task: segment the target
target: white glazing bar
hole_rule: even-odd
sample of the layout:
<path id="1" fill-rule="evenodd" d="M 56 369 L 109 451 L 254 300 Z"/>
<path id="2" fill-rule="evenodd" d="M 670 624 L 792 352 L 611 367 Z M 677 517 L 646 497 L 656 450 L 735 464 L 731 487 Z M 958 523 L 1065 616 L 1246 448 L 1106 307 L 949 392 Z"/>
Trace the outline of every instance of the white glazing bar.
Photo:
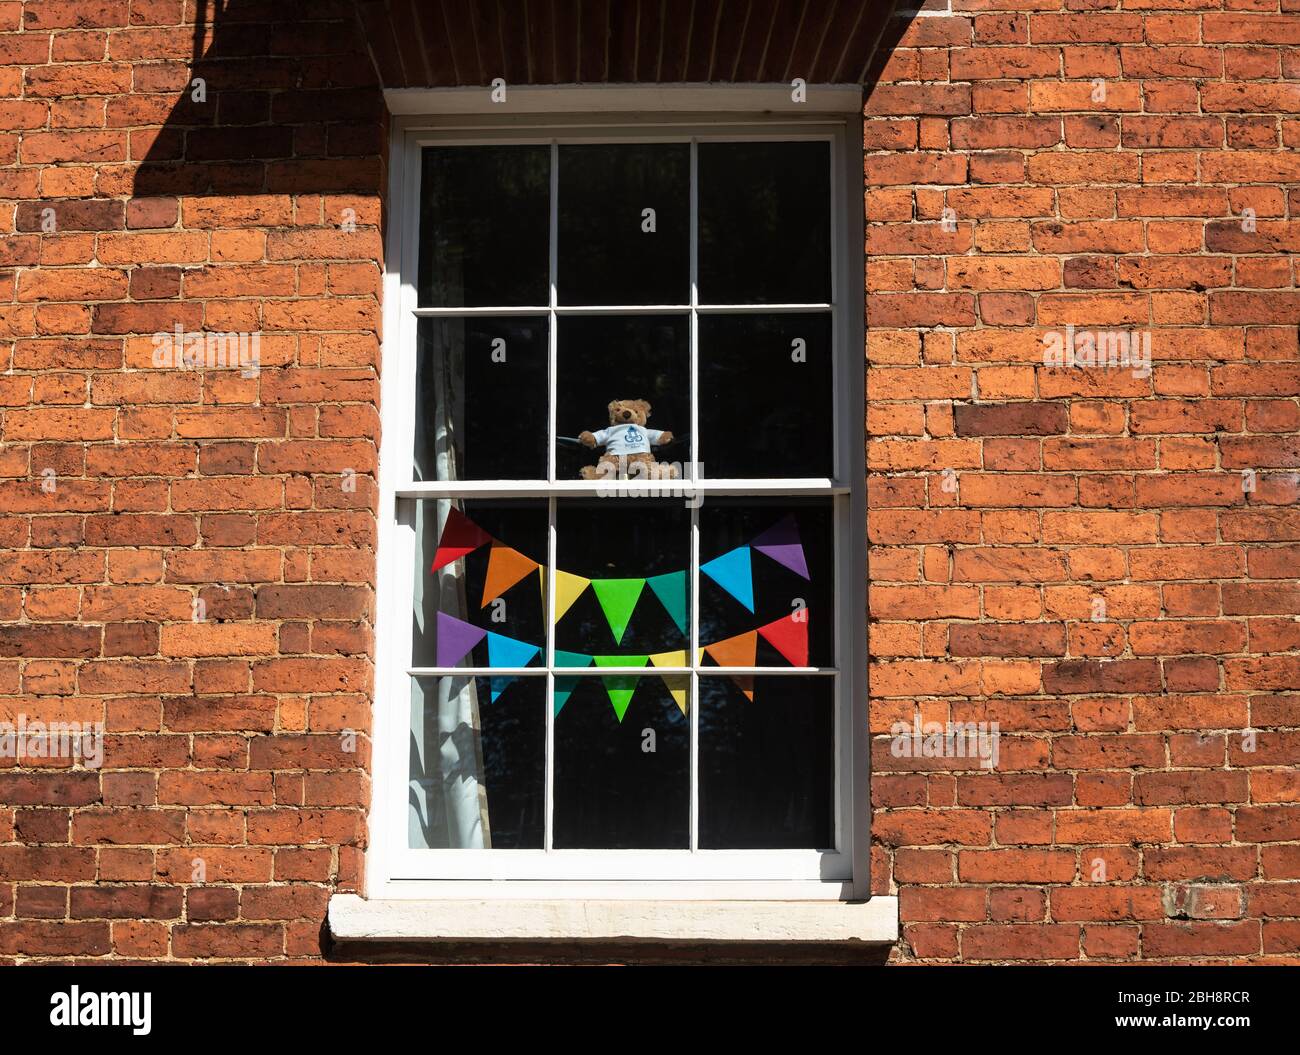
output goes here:
<path id="1" fill-rule="evenodd" d="M 548 531 L 543 633 L 546 665 L 544 775 L 544 832 L 543 849 L 548 852 L 552 849 L 554 796 L 554 676 L 553 667 L 554 649 L 553 640 L 554 624 L 556 549 L 556 500 L 553 495 L 547 498 Z M 553 139 L 550 145 L 549 223 L 548 232 L 548 445 L 548 481 L 556 480 L 557 414 L 558 329 L 556 312 L 558 279 L 558 213 L 559 169 L 558 144 Z"/>
<path id="2" fill-rule="evenodd" d="M 548 501 L 548 549 L 546 571 L 544 615 L 545 625 L 543 629 L 545 645 L 546 680 L 545 709 L 544 850 L 552 850 L 554 791 L 554 695 L 555 691 L 554 656 L 555 599 L 556 537 L 556 499 L 552 496 Z"/>
<path id="3" fill-rule="evenodd" d="M 688 663 L 692 670 L 689 680 L 688 707 L 690 755 L 689 764 L 689 848 L 693 852 L 699 848 L 699 710 L 698 677 L 694 669 L 698 664 L 699 616 L 698 607 L 698 535 L 699 501 L 689 501 L 691 520 L 690 565 L 689 586 L 691 593 L 691 606 Z M 699 402 L 698 295 L 699 213 L 698 170 L 698 140 L 691 138 L 689 171 L 690 213 L 689 222 L 690 240 L 689 269 L 691 311 L 689 325 L 690 376 L 690 479 L 701 477 L 699 450 Z"/>
<path id="4" fill-rule="evenodd" d="M 642 666 L 554 667 L 557 673 L 577 678 L 590 677 L 601 677 L 612 674 L 644 675 L 687 674 L 699 669 L 703 676 L 728 676 L 740 674 L 756 674 L 777 676 L 798 675 L 832 675 L 840 672 L 835 666 L 781 667 L 739 666 L 721 666 L 702 668 L 697 665 L 681 666 Z M 530 667 L 415 667 L 407 669 L 406 674 L 416 677 L 454 676 L 531 676 L 542 677 L 546 672 L 541 666 Z"/>
<path id="5" fill-rule="evenodd" d="M 548 427 L 547 480 L 553 482 L 556 478 L 556 445 L 557 428 L 556 421 L 558 334 L 556 313 L 557 295 L 558 231 L 558 144 L 553 140 L 550 149 L 548 264 Z"/>

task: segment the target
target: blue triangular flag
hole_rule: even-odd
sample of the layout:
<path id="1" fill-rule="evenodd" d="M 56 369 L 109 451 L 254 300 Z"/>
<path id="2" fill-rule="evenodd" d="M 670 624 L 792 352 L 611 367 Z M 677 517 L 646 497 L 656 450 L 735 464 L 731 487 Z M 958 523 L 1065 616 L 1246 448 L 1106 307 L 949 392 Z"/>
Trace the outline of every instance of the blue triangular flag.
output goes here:
<path id="1" fill-rule="evenodd" d="M 754 613 L 752 570 L 750 549 L 748 545 L 738 547 L 700 566 L 700 570 L 706 574 L 750 611 Z"/>
<path id="2" fill-rule="evenodd" d="M 501 694 L 517 679 L 512 675 L 510 676 L 492 676 L 490 679 L 490 702 L 495 703 Z"/>
<path id="3" fill-rule="evenodd" d="M 526 667 L 540 651 L 540 647 L 488 631 L 487 635 L 488 653 L 488 666 L 493 667 Z"/>

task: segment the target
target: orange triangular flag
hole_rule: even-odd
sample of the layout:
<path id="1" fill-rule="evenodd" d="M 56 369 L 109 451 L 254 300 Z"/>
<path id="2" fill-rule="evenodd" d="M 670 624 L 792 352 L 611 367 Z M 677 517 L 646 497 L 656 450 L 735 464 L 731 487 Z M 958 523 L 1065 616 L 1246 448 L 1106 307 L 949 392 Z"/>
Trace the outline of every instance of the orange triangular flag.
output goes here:
<path id="1" fill-rule="evenodd" d="M 494 542 L 490 550 L 489 560 L 482 597 L 481 607 L 485 607 L 527 575 L 538 569 L 538 563 L 509 547 Z"/>
<path id="2" fill-rule="evenodd" d="M 732 680 L 742 694 L 746 696 L 751 703 L 754 701 L 754 679 L 752 675 L 732 675 L 730 680 Z"/>
<path id="3" fill-rule="evenodd" d="M 755 630 L 706 646 L 704 650 L 720 666 L 744 667 L 755 666 L 755 661 L 758 632 Z"/>

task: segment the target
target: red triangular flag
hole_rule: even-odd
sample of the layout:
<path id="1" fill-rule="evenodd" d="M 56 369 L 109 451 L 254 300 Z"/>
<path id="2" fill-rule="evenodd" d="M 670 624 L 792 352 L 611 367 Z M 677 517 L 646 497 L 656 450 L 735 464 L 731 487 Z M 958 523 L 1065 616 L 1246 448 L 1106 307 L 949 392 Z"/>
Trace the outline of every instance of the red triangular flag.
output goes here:
<path id="1" fill-rule="evenodd" d="M 491 536 L 476 525 L 461 513 L 454 508 L 449 511 L 431 569 L 432 573 L 463 557 L 491 540 Z"/>
<path id="2" fill-rule="evenodd" d="M 758 633 L 782 655 L 792 666 L 803 667 L 808 666 L 808 608 L 802 608 L 786 616 L 759 628 Z"/>

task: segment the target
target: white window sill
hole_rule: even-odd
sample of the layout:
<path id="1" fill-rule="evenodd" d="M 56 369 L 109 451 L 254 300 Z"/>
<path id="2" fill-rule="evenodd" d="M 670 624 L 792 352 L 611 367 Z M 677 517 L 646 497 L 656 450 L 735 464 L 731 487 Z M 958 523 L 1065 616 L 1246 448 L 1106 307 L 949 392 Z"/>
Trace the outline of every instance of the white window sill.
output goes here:
<path id="1" fill-rule="evenodd" d="M 365 899 L 355 894 L 334 894 L 328 905 L 328 927 L 335 942 L 436 942 L 459 943 L 516 941 L 736 943 L 803 943 L 827 945 L 888 945 L 898 939 L 898 899 L 878 896 L 864 902 L 818 901 L 737 901 L 436 899 L 432 900 Z"/>

